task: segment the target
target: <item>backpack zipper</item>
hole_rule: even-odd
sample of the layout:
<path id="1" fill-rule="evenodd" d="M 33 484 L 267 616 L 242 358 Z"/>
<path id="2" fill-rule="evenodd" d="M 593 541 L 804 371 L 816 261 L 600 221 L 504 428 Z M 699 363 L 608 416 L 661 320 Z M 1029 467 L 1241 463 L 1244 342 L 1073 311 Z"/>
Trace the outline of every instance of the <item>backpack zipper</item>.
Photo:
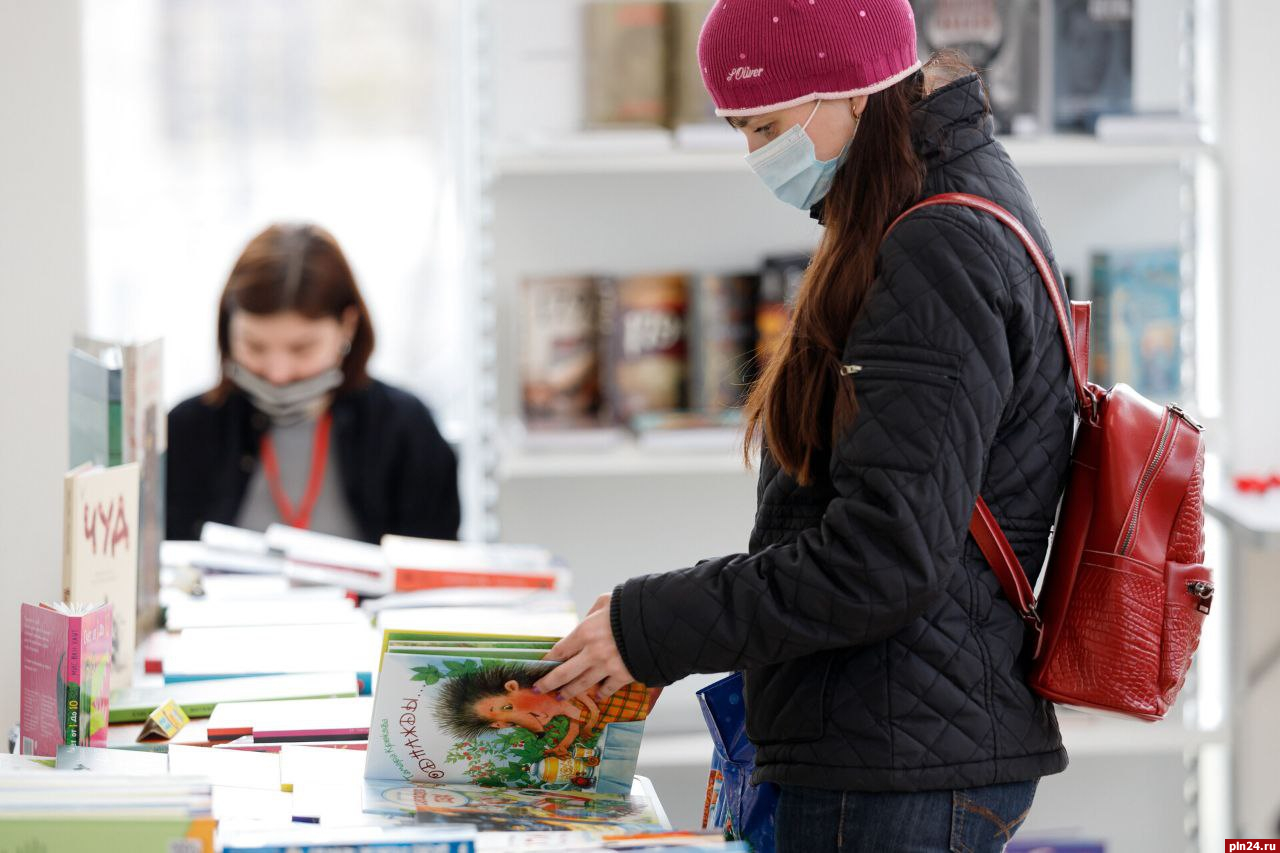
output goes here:
<path id="1" fill-rule="evenodd" d="M 1134 510 L 1119 551 L 1120 555 L 1127 555 L 1135 538 L 1146 493 L 1156 472 L 1164 460 L 1176 423 L 1167 411 L 1166 412 L 1155 452 L 1140 481 L 1134 497 Z"/>

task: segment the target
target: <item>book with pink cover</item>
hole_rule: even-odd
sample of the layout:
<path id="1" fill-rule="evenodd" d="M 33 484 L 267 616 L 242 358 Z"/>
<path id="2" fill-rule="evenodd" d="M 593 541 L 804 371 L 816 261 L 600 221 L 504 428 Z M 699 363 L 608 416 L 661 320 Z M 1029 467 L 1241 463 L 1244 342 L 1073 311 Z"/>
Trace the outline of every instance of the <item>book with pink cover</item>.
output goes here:
<path id="1" fill-rule="evenodd" d="M 109 707 L 112 640 L 112 608 L 110 604 L 76 605 L 43 603 L 39 605 L 23 604 L 21 613 L 20 727 L 22 755 L 54 756 L 60 744 L 106 747 Z"/>

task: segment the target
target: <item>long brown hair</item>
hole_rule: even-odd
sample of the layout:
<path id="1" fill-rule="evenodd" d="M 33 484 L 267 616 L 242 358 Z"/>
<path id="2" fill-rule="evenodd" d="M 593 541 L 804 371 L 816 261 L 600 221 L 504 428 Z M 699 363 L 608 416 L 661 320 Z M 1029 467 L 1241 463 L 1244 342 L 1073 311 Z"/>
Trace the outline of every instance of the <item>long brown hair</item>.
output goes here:
<path id="1" fill-rule="evenodd" d="M 217 341 L 221 364 L 231 358 L 230 329 L 232 315 L 238 310 L 264 316 L 290 310 L 310 319 L 333 318 L 340 321 L 348 308 L 354 308 L 357 315 L 356 331 L 340 366 L 345 377 L 338 394 L 358 388 L 368 383 L 367 363 L 374 349 L 375 337 L 371 319 L 348 262 L 332 234 L 318 225 L 304 224 L 273 224 L 253 238 L 243 251 L 233 268 L 222 293 L 217 324 Z M 234 386 L 225 376 L 205 397 L 211 403 L 223 402 Z"/>
<path id="2" fill-rule="evenodd" d="M 756 438 L 761 437 L 780 468 L 802 484 L 812 483 L 816 456 L 829 448 L 857 414 L 852 380 L 840 374 L 842 352 L 850 331 L 876 275 L 877 256 L 885 229 L 922 193 L 924 170 L 911 139 L 911 111 L 927 90 L 974 70 L 959 54 L 949 53 L 933 57 L 923 70 L 883 91 L 869 95 L 851 148 L 823 202 L 824 232 L 798 293 L 792 319 L 779 346 L 762 371 L 745 404 L 746 436 L 744 451 L 748 460 Z"/>

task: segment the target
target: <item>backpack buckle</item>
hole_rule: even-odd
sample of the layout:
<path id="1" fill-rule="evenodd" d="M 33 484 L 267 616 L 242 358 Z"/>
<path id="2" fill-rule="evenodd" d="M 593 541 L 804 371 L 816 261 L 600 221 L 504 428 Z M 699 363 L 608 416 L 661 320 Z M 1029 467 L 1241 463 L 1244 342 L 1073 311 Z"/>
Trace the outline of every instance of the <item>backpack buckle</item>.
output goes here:
<path id="1" fill-rule="evenodd" d="M 1029 631 L 1028 644 L 1032 650 L 1032 660 L 1038 659 L 1041 654 L 1044 638 L 1044 624 L 1037 610 L 1032 605 L 1019 613 Z"/>

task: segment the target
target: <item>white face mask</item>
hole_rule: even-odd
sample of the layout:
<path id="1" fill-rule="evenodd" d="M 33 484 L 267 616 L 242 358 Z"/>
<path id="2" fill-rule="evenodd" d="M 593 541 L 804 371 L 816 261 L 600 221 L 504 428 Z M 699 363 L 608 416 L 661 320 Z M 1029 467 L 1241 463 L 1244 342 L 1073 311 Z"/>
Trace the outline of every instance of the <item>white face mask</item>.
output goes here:
<path id="1" fill-rule="evenodd" d="M 836 172 L 847 155 L 852 142 L 852 137 L 836 157 L 825 161 L 817 159 L 815 145 L 806 130 L 822 103 L 820 99 L 803 125 L 795 125 L 764 146 L 746 155 L 746 162 L 778 199 L 802 210 L 808 210 L 826 195 L 830 188 Z"/>
<path id="2" fill-rule="evenodd" d="M 247 395 L 255 407 L 271 418 L 274 424 L 282 426 L 297 423 L 318 412 L 327 395 L 342 384 L 344 377 L 343 371 L 335 367 L 309 378 L 281 385 L 272 382 L 246 369 L 233 361 L 226 361 L 223 374 Z"/>

